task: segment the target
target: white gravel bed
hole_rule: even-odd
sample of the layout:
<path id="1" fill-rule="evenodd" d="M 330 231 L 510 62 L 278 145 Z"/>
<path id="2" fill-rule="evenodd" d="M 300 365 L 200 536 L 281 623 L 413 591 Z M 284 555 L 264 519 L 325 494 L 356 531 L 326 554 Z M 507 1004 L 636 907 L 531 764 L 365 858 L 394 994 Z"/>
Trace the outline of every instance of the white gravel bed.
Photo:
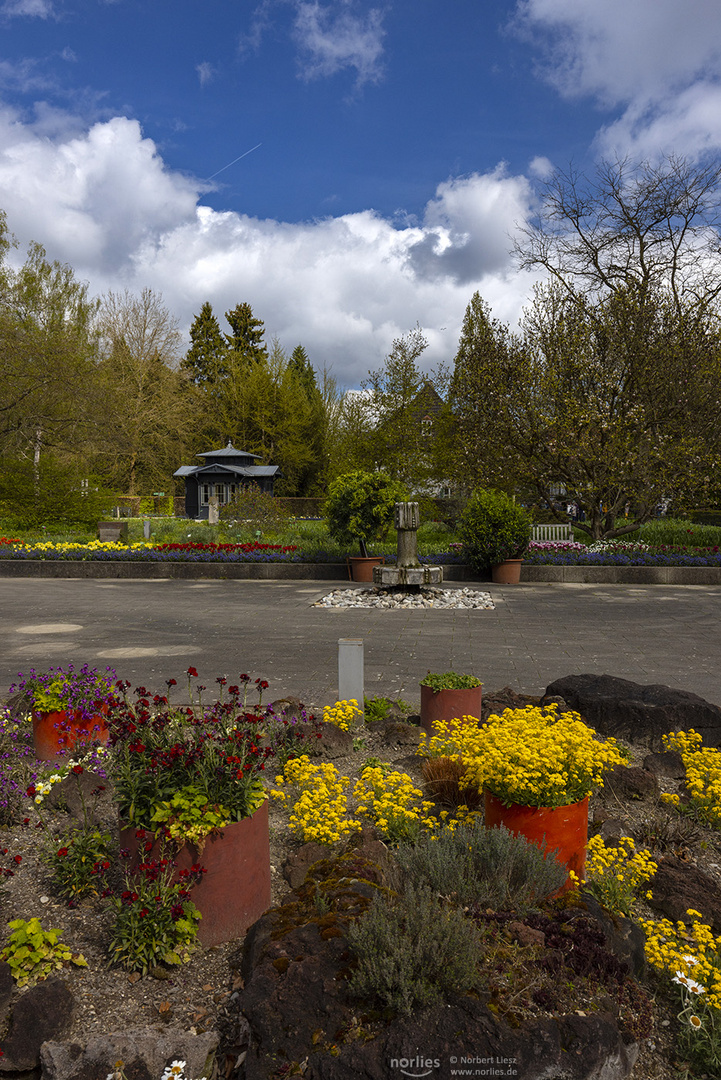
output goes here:
<path id="1" fill-rule="evenodd" d="M 390 588 L 373 587 L 368 589 L 337 589 L 321 598 L 312 606 L 319 607 L 340 607 L 393 609 L 424 608 L 449 609 L 494 609 L 494 604 L 489 593 L 468 588 L 456 589 L 445 589 L 433 587 L 422 587 L 416 591 L 406 591 Z"/>

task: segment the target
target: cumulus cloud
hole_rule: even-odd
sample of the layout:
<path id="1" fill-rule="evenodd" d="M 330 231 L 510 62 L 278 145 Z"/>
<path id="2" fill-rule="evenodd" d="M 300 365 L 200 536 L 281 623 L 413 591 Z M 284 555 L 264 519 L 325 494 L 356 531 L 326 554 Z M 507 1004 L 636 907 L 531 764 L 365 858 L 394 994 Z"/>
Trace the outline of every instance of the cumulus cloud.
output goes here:
<path id="1" fill-rule="evenodd" d="M 508 265 L 509 236 L 516 223 L 526 220 L 532 199 L 530 185 L 524 177 L 507 177 L 504 165 L 491 173 L 448 180 L 438 186 L 435 197 L 426 207 L 421 238 L 409 247 L 409 261 L 418 275 L 433 280 L 450 277 L 460 284 L 466 284 L 503 271 Z"/>
<path id="2" fill-rule="evenodd" d="M 721 5 L 715 0 L 630 0 L 519 0 L 514 26 L 541 49 L 538 70 L 565 98 L 592 97 L 605 109 L 625 109 L 618 121 L 604 126 L 597 145 L 605 152 L 651 156 L 679 148 L 678 137 L 690 154 L 721 146 L 718 124 L 712 114 L 718 100 L 718 83 L 721 76 Z"/>
<path id="3" fill-rule="evenodd" d="M 48 124 L 40 122 L 40 132 L 24 124 L 8 110 L 0 113 L 0 204 L 8 215 L 13 230 L 22 238 L 38 240 L 70 263 L 102 271 L 125 265 L 139 244 L 194 215 L 197 192 L 186 179 L 167 171 L 151 140 L 143 139 L 138 122 L 118 117 L 77 134 L 48 136 Z"/>
<path id="4" fill-rule="evenodd" d="M 204 186 L 167 169 L 153 141 L 144 138 L 137 122 L 120 116 L 80 132 L 41 134 L 8 112 L 0 113 L 0 205 L 7 211 L 10 227 L 23 243 L 34 238 L 45 245 L 50 256 L 70 263 L 96 294 L 107 289 L 158 289 L 185 329 L 207 299 L 218 315 L 245 300 L 289 350 L 302 341 L 316 366 L 328 365 L 343 386 L 355 385 L 386 356 L 393 340 L 420 322 L 431 344 L 423 360 L 430 366 L 453 358 L 466 305 L 477 288 L 501 318 L 515 322 L 531 282 L 512 271 L 508 254 L 510 233 L 529 211 L 530 189 L 525 178 L 507 175 L 505 169 L 443 181 L 429 201 L 420 224 L 389 220 L 370 210 L 301 223 L 261 220 L 236 212 L 219 212 L 198 203 Z"/>
<path id="5" fill-rule="evenodd" d="M 382 72 L 383 37 L 382 14 L 379 9 L 371 9 L 362 17 L 355 15 L 345 3 L 340 11 L 335 7 L 323 6 L 316 0 L 298 2 L 295 23 L 295 36 L 301 50 L 300 66 L 303 77 L 309 79 L 332 75 L 348 67 L 356 71 L 358 85 L 379 80 Z"/>

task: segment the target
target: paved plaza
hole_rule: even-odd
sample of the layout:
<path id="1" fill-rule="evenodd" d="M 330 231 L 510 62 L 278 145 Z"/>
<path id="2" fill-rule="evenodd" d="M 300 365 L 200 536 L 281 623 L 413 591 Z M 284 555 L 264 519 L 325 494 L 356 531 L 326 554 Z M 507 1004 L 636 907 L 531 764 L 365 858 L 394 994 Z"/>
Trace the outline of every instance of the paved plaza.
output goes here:
<path id="1" fill-rule="evenodd" d="M 158 691 L 171 676 L 183 685 L 185 668 L 195 665 L 208 688 L 219 674 L 232 679 L 242 672 L 270 681 L 270 698 L 292 694 L 315 706 L 333 701 L 337 693 L 337 647 L 339 638 L 361 638 L 364 642 L 366 694 L 402 697 L 418 707 L 418 682 L 428 670 L 475 673 L 489 692 L 508 684 L 519 692 L 538 694 L 557 677 L 578 673 L 605 673 L 643 683 L 663 683 L 695 692 L 721 705 L 721 587 L 531 584 L 510 587 L 479 583 L 494 599 L 495 610 L 390 611 L 314 608 L 314 601 L 345 582 L 276 581 L 0 579 L 0 697 L 20 671 L 73 663 L 114 667 L 122 678 Z"/>

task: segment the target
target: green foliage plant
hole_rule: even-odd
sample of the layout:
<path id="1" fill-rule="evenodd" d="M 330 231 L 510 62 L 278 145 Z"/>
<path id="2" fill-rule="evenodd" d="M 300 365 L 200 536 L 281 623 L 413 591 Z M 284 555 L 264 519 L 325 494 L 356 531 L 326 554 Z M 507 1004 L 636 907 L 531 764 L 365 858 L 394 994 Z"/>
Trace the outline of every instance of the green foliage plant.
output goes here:
<path id="1" fill-rule="evenodd" d="M 358 543 L 361 557 L 368 556 L 367 543 L 382 541 L 392 524 L 395 503 L 406 499 L 406 491 L 402 484 L 382 472 L 371 473 L 358 470 L 338 477 L 329 487 L 325 510 L 330 535 L 341 544 Z"/>
<path id="2" fill-rule="evenodd" d="M 17 919 L 8 923 L 11 932 L 8 944 L 0 955 L 8 963 L 18 987 L 31 986 L 43 980 L 55 970 L 61 969 L 66 963 L 71 962 L 77 966 L 88 967 L 82 954 L 75 954 L 64 944 L 60 942 L 62 931 L 56 929 L 44 931 L 39 920 L 35 917 L 29 920 Z"/>
<path id="3" fill-rule="evenodd" d="M 220 805 L 212 806 L 208 804 L 206 797 L 190 785 L 175 793 L 171 799 L 160 804 L 150 820 L 157 828 L 157 834 L 162 835 L 178 851 L 186 842 L 193 843 L 201 855 L 208 835 L 212 832 L 229 824 L 231 819 L 228 811 Z M 257 809 L 266 799 L 265 791 L 261 790 L 256 793 Z"/>
<path id="4" fill-rule="evenodd" d="M 192 886 L 202 874 L 202 867 L 196 864 L 190 871 L 180 871 L 178 882 L 173 880 L 174 870 L 169 860 L 164 858 L 141 864 L 135 872 L 126 874 L 124 891 L 118 896 L 111 897 L 109 903 L 114 916 L 109 945 L 110 962 L 131 971 L 138 971 L 144 974 L 161 963 L 178 965 L 188 962 L 197 945 L 197 924 L 201 916 L 189 897 Z"/>
<path id="5" fill-rule="evenodd" d="M 393 700 L 385 697 L 376 696 L 372 698 L 364 697 L 364 715 L 366 723 L 372 723 L 386 719 L 392 706 L 396 706 L 404 712 L 410 712 L 410 705 L 402 699 Z"/>
<path id="6" fill-rule="evenodd" d="M 106 875 L 112 864 L 112 843 L 110 834 L 107 830 L 87 824 L 60 837 L 49 837 L 50 842 L 42 853 L 41 858 L 51 870 L 52 884 L 59 895 L 69 901 L 70 906 L 75 906 L 77 901 L 87 896 L 107 895 Z"/>
<path id="7" fill-rule="evenodd" d="M 477 977 L 477 966 L 480 953 L 478 932 L 473 922 L 456 909 L 443 905 L 429 888 L 408 885 L 402 894 L 392 902 L 385 896 L 375 895 L 368 909 L 357 922 L 349 927 L 349 942 L 358 964 L 348 984 L 352 993 L 377 1000 L 384 1006 L 409 1017 L 415 1008 L 434 1004 L 450 993 L 463 993 L 472 988 Z"/>
<path id="8" fill-rule="evenodd" d="M 721 529 L 717 526 L 699 524 L 688 519 L 682 519 L 661 517 L 644 523 L 640 528 L 639 539 L 652 546 L 662 545 L 671 546 L 706 547 L 721 546 Z"/>
<path id="9" fill-rule="evenodd" d="M 451 671 L 440 674 L 428 672 L 426 676 L 420 681 L 420 685 L 429 687 L 436 693 L 448 689 L 468 689 L 477 687 L 482 685 L 481 680 L 472 675 L 460 674 Z"/>
<path id="10" fill-rule="evenodd" d="M 531 519 L 521 506 L 515 504 L 506 493 L 494 490 L 477 489 L 472 493 L 459 522 L 458 531 L 466 558 L 475 570 L 480 571 L 509 559 L 521 558 L 527 548 L 531 535 Z"/>
<path id="11" fill-rule="evenodd" d="M 489 829 L 476 819 L 453 830 L 445 829 L 421 836 L 415 845 L 401 844 L 394 854 L 404 880 L 412 881 L 416 886 L 430 889 L 461 908 L 476 904 L 480 910 L 512 911 L 522 915 L 541 904 L 564 884 L 568 872 L 551 854 L 545 855 L 537 846 L 501 827 Z"/>

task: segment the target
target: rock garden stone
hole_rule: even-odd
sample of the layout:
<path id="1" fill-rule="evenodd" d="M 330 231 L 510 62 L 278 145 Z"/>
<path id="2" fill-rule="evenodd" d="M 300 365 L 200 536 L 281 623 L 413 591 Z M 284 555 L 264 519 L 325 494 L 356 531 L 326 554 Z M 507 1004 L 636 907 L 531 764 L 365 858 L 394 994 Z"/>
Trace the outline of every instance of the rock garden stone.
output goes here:
<path id="1" fill-rule="evenodd" d="M 0 1059 L 0 1073 L 19 1072 L 36 1068 L 40 1063 L 40 1047 L 49 1040 L 59 1039 L 69 1028 L 72 1022 L 76 999 L 64 980 L 57 978 L 50 978 L 32 987 L 16 1001 L 11 1011 L 8 1033 L 3 1042 L 3 1055 Z"/>
<path id="2" fill-rule="evenodd" d="M 673 921 L 682 920 L 687 921 L 686 911 L 691 908 L 701 913 L 704 922 L 710 925 L 716 935 L 721 934 L 721 888 L 714 880 L 693 864 L 673 856 L 666 856 L 658 861 L 658 868 L 649 885 L 653 896 L 648 902 L 652 908 Z"/>
<path id="3" fill-rule="evenodd" d="M 196 1077 L 211 1076 L 214 1056 L 218 1045 L 217 1032 L 207 1032 L 196 1035 L 181 1029 L 170 1028 L 160 1031 L 149 1028 L 140 1028 L 121 1033 L 109 1034 L 89 1039 L 86 1046 L 75 1043 L 46 1042 L 42 1048 L 42 1080 L 103 1080 L 114 1069 L 116 1062 L 122 1061 L 124 1070 L 132 1080 L 158 1080 L 165 1068 L 178 1059 L 186 1061 L 186 1075 Z"/>
<path id="4" fill-rule="evenodd" d="M 320 739 L 312 740 L 308 748 L 314 756 L 321 756 L 333 760 L 352 754 L 353 750 L 353 735 L 331 723 L 324 723 L 321 728 L 322 734 Z"/>
<path id="5" fill-rule="evenodd" d="M 654 774 L 642 768 L 616 765 L 604 776 L 604 794 L 619 800 L 640 800 L 656 798 L 659 792 L 659 786 Z"/>
<path id="6" fill-rule="evenodd" d="M 657 776 L 672 779 L 685 779 L 685 768 L 681 754 L 676 751 L 662 751 L 648 754 L 642 761 L 642 767 Z"/>
<path id="7" fill-rule="evenodd" d="M 644 685 L 606 675 L 581 674 L 568 676 L 557 680 L 547 686 L 542 704 L 559 695 L 593 727 L 606 738 L 615 737 L 646 746 L 653 751 L 663 750 L 662 735 L 673 731 L 693 729 L 703 736 L 704 746 L 721 747 L 721 708 L 692 693 L 659 684 Z"/>

